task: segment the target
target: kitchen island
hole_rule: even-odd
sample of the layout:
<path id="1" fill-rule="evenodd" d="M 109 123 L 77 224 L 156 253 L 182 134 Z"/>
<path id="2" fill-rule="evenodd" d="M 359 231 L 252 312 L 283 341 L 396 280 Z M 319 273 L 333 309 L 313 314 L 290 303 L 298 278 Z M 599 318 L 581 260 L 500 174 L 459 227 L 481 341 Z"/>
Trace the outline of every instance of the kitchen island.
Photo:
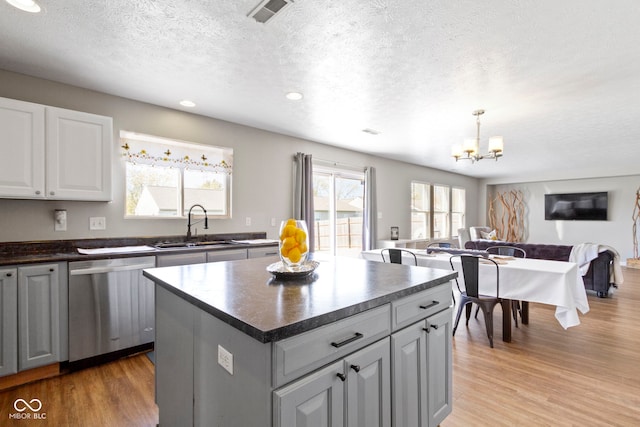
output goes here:
<path id="1" fill-rule="evenodd" d="M 160 425 L 261 426 L 331 425 L 370 426 L 408 425 L 435 426 L 451 412 L 451 281 L 456 273 L 448 271 L 346 258 L 331 258 L 321 261 L 312 276 L 280 281 L 266 271 L 268 260 L 256 259 L 148 269 L 143 274 L 156 283 L 156 400 L 159 407 Z"/>

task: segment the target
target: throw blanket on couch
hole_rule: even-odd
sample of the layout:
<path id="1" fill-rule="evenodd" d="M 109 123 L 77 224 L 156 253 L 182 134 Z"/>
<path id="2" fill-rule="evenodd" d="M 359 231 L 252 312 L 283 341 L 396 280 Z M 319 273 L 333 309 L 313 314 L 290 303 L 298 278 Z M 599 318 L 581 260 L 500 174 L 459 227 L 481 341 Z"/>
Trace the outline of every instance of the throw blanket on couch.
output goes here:
<path id="1" fill-rule="evenodd" d="M 569 261 L 578 264 L 578 268 L 581 275 L 583 276 L 587 273 L 591 261 L 596 258 L 600 252 L 609 251 L 614 254 L 611 282 L 617 286 L 623 284 L 623 278 L 620 264 L 619 255 L 615 249 L 609 246 L 590 243 L 581 243 L 573 246 L 569 257 Z"/>

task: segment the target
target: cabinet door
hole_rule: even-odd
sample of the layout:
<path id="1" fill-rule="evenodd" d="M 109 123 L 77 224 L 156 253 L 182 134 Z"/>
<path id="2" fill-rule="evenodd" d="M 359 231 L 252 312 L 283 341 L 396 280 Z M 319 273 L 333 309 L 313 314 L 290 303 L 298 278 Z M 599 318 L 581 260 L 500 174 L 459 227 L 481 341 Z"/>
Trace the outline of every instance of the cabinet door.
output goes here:
<path id="1" fill-rule="evenodd" d="M 18 373 L 17 347 L 17 330 L 18 326 L 17 309 L 17 268 L 6 268 L 0 270 L 0 332 L 2 336 L 0 340 L 0 376 Z"/>
<path id="2" fill-rule="evenodd" d="M 248 248 L 247 252 L 249 259 L 256 258 L 263 258 L 267 257 L 270 258 L 274 258 L 274 261 L 279 259 L 279 253 L 278 246 L 276 245 L 274 246 L 259 247 L 253 248 Z"/>
<path id="3" fill-rule="evenodd" d="M 59 361 L 60 347 L 59 277 L 57 264 L 48 264 L 18 267 L 18 314 L 19 371 L 45 365 Z"/>
<path id="4" fill-rule="evenodd" d="M 390 364 L 390 342 L 388 337 L 345 358 L 344 371 L 348 373 L 346 381 L 347 391 L 346 405 L 347 423 L 349 427 L 387 427 L 391 425 Z"/>
<path id="5" fill-rule="evenodd" d="M 452 310 L 448 309 L 427 318 L 427 355 L 428 377 L 428 394 L 429 426 L 436 427 L 452 412 Z"/>
<path id="6" fill-rule="evenodd" d="M 391 335 L 392 373 L 393 392 L 392 401 L 392 410 L 393 426 L 398 427 L 423 427 L 428 426 L 427 385 L 427 352 L 426 333 L 423 329 L 426 323 L 422 321 L 411 325 Z"/>
<path id="7" fill-rule="evenodd" d="M 343 361 L 334 363 L 274 392 L 274 427 L 340 427 L 344 425 L 344 384 L 337 374 L 343 374 Z"/>
<path id="8" fill-rule="evenodd" d="M 111 201 L 111 155 L 113 148 L 112 118 L 52 107 L 46 107 L 46 158 L 47 182 L 46 197 L 52 199 L 106 201 Z"/>
<path id="9" fill-rule="evenodd" d="M 45 111 L 44 106 L 0 97 L 0 154 L 0 197 L 31 198 L 45 198 L 45 150 L 44 135 Z"/>
<path id="10" fill-rule="evenodd" d="M 207 262 L 207 257 L 206 252 L 188 252 L 183 254 L 163 255 L 158 255 L 156 258 L 156 267 L 177 266 L 202 263 Z"/>
<path id="11" fill-rule="evenodd" d="M 247 259 L 247 249 L 241 248 L 243 249 L 234 249 L 214 251 L 208 251 L 206 257 L 208 262 L 226 261 Z"/>

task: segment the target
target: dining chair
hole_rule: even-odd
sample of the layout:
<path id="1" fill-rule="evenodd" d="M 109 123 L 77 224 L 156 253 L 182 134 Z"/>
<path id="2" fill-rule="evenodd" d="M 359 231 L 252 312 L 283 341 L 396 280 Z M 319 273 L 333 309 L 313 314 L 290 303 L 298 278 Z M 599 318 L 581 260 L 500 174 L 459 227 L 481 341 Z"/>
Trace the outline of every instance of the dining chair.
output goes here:
<path id="1" fill-rule="evenodd" d="M 413 265 L 418 266 L 416 254 L 406 249 L 392 248 L 385 248 L 381 250 L 381 255 L 384 262 L 400 264 L 403 264 L 403 254 L 407 255 L 411 259 L 413 260 Z M 388 254 L 386 259 L 385 254 Z"/>
<path id="2" fill-rule="evenodd" d="M 526 258 L 527 255 L 525 250 L 517 247 L 504 245 L 499 245 L 497 246 L 492 246 L 487 248 L 486 251 L 491 254 L 505 256 L 510 256 L 520 258 Z"/>
<path id="3" fill-rule="evenodd" d="M 450 257 L 450 261 L 451 269 L 455 271 L 453 260 L 459 257 L 462 267 L 462 272 L 465 284 L 464 290 L 460 287 L 458 279 L 456 278 L 456 284 L 460 292 L 461 298 L 458 308 L 453 329 L 454 337 L 458 326 L 462 310 L 466 308 L 466 325 L 468 326 L 472 308 L 472 304 L 476 304 L 483 312 L 487 335 L 489 339 L 490 347 L 493 348 L 493 312 L 496 305 L 502 303 L 499 294 L 499 266 L 495 261 L 477 256 L 467 255 L 455 255 Z M 491 263 L 495 268 L 495 296 L 483 295 L 479 293 L 479 265 L 481 258 L 483 263 Z"/>
<path id="4" fill-rule="evenodd" d="M 393 263 L 402 264 L 402 258 L 403 254 L 409 255 L 409 258 L 412 258 L 414 262 L 414 265 L 418 265 L 416 256 L 414 252 L 404 249 L 392 248 L 386 248 L 381 250 L 381 254 L 383 262 L 387 262 Z M 455 307 L 455 303 L 456 305 L 455 295 L 452 289 L 452 302 Z M 385 259 L 385 253 L 388 255 Z M 389 260 L 387 261 L 387 257 Z"/>
<path id="5" fill-rule="evenodd" d="M 526 258 L 527 256 L 526 252 L 524 249 L 512 246 L 504 245 L 498 245 L 489 247 L 485 250 L 490 254 L 502 256 L 509 256 L 517 258 Z M 512 300 L 512 312 L 514 321 L 517 328 L 518 326 L 518 313 L 522 319 L 522 310 L 521 306 L 520 301 L 516 300 Z M 477 319 L 478 309 L 476 309 L 475 316 Z"/>

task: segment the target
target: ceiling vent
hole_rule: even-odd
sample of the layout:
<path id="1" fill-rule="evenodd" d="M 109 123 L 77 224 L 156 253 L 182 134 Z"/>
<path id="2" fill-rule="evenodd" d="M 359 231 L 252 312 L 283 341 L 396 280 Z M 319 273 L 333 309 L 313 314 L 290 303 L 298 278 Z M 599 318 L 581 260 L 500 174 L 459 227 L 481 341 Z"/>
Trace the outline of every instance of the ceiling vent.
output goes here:
<path id="1" fill-rule="evenodd" d="M 282 10 L 289 4 L 294 2 L 294 0 L 264 0 L 257 5 L 247 16 L 254 19 L 260 23 L 266 23 Z"/>

